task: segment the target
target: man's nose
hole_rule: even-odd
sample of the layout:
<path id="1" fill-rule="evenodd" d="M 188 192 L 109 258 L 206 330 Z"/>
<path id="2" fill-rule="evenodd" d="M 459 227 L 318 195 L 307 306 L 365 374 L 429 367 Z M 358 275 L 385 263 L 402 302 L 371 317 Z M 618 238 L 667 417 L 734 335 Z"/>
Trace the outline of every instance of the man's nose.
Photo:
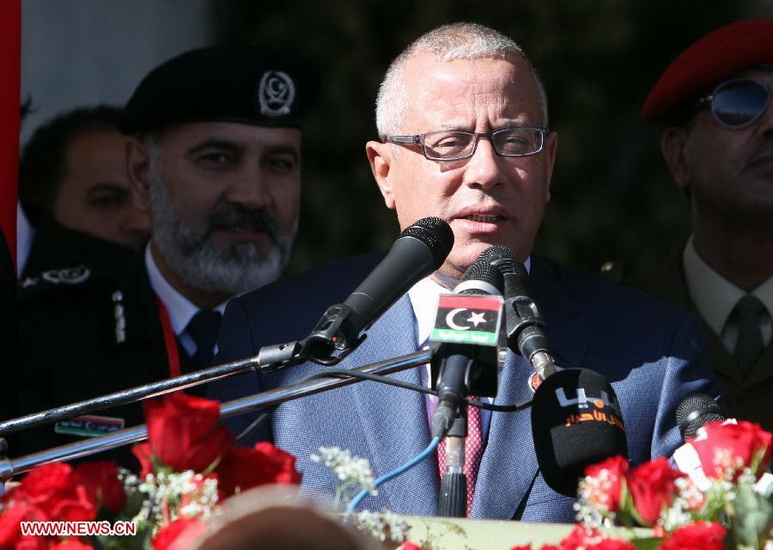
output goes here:
<path id="1" fill-rule="evenodd" d="M 465 175 L 466 185 L 488 188 L 495 186 L 501 183 L 501 171 L 500 166 L 501 158 L 496 152 L 492 143 L 488 137 L 483 136 L 479 138 L 474 154 L 469 159 L 466 166 Z"/>
<path id="2" fill-rule="evenodd" d="M 226 191 L 226 197 L 228 202 L 241 205 L 248 209 L 256 210 L 264 207 L 270 202 L 270 198 L 267 181 L 259 166 L 248 166 L 240 171 L 228 187 Z"/>
<path id="3" fill-rule="evenodd" d="M 133 201 L 128 207 L 124 216 L 121 228 L 122 232 L 126 234 L 130 243 L 134 246 L 139 247 L 149 236 L 151 229 L 151 219 L 149 213 L 141 211 Z"/>

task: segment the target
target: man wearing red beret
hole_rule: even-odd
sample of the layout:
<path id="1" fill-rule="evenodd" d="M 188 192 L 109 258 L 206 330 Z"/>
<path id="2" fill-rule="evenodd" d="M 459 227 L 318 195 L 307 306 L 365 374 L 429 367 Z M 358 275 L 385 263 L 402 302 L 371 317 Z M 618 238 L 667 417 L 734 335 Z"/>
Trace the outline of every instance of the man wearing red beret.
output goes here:
<path id="1" fill-rule="evenodd" d="M 684 189 L 690 201 L 692 235 L 684 246 L 649 277 L 632 280 L 633 286 L 697 312 L 704 320 L 714 370 L 725 387 L 725 400 L 731 415 L 761 423 L 767 430 L 773 430 L 773 352 L 771 342 L 773 302 L 773 107 L 769 104 L 773 87 L 773 18 L 738 21 L 708 34 L 683 51 L 664 72 L 645 101 L 641 114 L 644 121 L 665 123 L 660 148 L 677 185 Z"/>

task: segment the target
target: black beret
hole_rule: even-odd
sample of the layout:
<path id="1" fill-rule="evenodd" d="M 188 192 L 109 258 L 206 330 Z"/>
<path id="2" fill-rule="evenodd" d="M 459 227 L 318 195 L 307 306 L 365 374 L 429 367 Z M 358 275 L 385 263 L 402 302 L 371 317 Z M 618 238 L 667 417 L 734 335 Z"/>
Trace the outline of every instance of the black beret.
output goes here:
<path id="1" fill-rule="evenodd" d="M 127 103 L 119 128 L 123 134 L 135 134 L 159 129 L 173 124 L 201 121 L 222 121 L 273 127 L 302 127 L 304 112 L 310 87 L 309 76 L 299 61 L 280 56 L 272 56 L 259 49 L 250 47 L 209 47 L 189 51 L 168 60 L 151 71 L 141 82 Z"/>

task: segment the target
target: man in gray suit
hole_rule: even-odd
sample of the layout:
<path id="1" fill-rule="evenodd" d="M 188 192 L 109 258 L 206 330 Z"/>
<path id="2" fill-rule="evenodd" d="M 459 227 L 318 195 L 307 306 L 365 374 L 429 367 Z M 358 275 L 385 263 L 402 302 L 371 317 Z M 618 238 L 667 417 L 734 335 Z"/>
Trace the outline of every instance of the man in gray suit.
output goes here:
<path id="1" fill-rule="evenodd" d="M 393 62 L 381 86 L 377 104 L 377 123 L 381 141 L 368 142 L 365 149 L 377 184 L 388 208 L 395 210 L 401 229 L 426 216 L 439 216 L 449 223 L 456 239 L 452 250 L 437 272 L 415 285 L 367 331 L 367 340 L 338 366 L 351 369 L 414 352 L 425 344 L 435 318 L 438 294 L 451 290 L 480 253 L 493 245 L 507 245 L 527 263 L 531 293 L 541 308 L 558 366 L 594 368 L 610 381 L 621 403 L 630 458 L 637 464 L 655 456 L 669 455 L 680 442 L 673 412 L 682 397 L 711 389 L 696 323 L 685 313 L 658 303 L 641 294 L 559 266 L 531 252 L 550 192 L 549 185 L 557 149 L 557 135 L 548 129 L 547 100 L 538 76 L 520 47 L 502 34 L 477 24 L 460 23 L 441 27 L 419 38 Z M 419 454 L 430 441 L 429 419 L 434 404 L 421 394 L 367 382 L 284 403 L 252 437 L 269 440 L 297 456 L 305 490 L 333 495 L 336 482 L 324 467 L 308 458 L 322 445 L 336 445 L 369 459 L 376 475 L 386 474 Z M 338 260 L 281 283 L 233 300 L 229 305 L 218 342 L 221 362 L 255 355 L 262 346 L 304 338 L 329 305 L 342 302 L 380 259 L 372 256 Z M 491 414 L 482 421 L 483 449 L 470 517 L 572 522 L 574 518 L 573 500 L 549 489 L 539 471 L 532 439 L 530 411 Z M 363 504 L 369 509 L 389 508 L 400 513 L 431 515 L 438 514 L 438 464 L 427 459 L 403 475 L 391 480 Z M 246 374 L 216 383 L 209 395 L 225 400 L 298 382 L 321 368 L 312 362 L 266 375 Z M 531 396 L 527 382 L 533 369 L 523 358 L 508 352 L 494 404 L 510 404 Z M 425 368 L 400 372 L 395 379 L 426 385 L 428 376 Z M 241 431 L 252 418 L 234 418 L 228 423 L 235 432 Z"/>

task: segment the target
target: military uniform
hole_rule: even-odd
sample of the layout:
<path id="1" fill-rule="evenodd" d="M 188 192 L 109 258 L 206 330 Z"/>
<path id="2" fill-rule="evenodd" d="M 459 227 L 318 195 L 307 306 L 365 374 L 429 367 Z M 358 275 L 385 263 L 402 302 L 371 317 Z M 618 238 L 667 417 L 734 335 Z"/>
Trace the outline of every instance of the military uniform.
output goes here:
<path id="1" fill-rule="evenodd" d="M 695 313 L 701 319 L 704 329 L 710 360 L 714 371 L 724 388 L 723 399 L 725 407 L 730 416 L 759 423 L 766 430 L 773 431 L 773 408 L 770 403 L 773 392 L 773 345 L 768 345 L 751 372 L 745 379 L 741 377 L 736 361 L 723 345 L 720 339 L 702 318 L 690 296 L 682 262 L 683 246 L 673 254 L 656 270 L 646 276 L 633 277 L 623 282 L 650 295 L 664 300 Z"/>
<path id="2" fill-rule="evenodd" d="M 119 272 L 82 265 L 67 269 L 51 270 L 22 280 L 20 292 L 20 376 L 18 396 L 18 416 L 52 408 L 130 388 L 169 377 L 169 366 L 157 298 L 150 284 L 142 257 Z M 11 450 L 11 456 L 18 456 L 79 440 L 86 434 L 97 435 L 103 430 L 110 431 L 143 423 L 144 419 L 140 402 L 91 413 L 106 419 L 93 421 L 71 421 L 30 429 L 20 433 L 16 448 Z M 134 468 L 137 464 L 127 448 L 96 455 L 93 459 L 118 459 L 121 464 Z M 178 341 L 177 346 L 183 373 L 191 370 L 192 361 Z"/>

